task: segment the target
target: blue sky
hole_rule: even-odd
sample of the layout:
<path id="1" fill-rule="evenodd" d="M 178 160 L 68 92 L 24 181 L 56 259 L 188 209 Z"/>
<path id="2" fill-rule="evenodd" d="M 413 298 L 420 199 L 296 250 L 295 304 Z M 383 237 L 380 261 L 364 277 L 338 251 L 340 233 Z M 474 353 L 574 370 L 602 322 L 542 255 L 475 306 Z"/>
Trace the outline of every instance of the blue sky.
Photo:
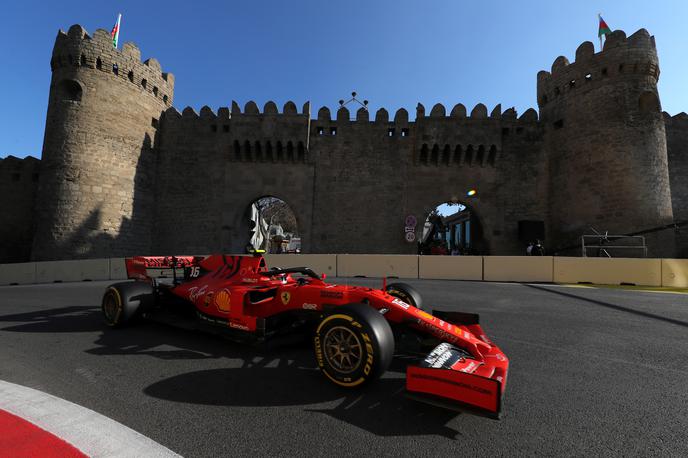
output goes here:
<path id="1" fill-rule="evenodd" d="M 371 111 L 383 106 L 391 113 L 404 106 L 414 118 L 416 103 L 423 103 L 428 111 L 438 101 L 449 109 L 461 101 L 469 110 L 480 101 L 491 110 L 499 102 L 504 109 L 513 106 L 521 113 L 536 104 L 536 73 L 549 68 L 559 54 L 573 60 L 576 47 L 586 39 L 597 43 L 597 12 L 601 12 L 610 27 L 631 33 L 644 26 L 656 37 L 661 69 L 659 90 L 664 110 L 672 114 L 688 110 L 688 92 L 684 86 L 688 72 L 688 40 L 684 32 L 688 14 L 688 2 L 682 1 L 497 1 L 434 0 L 226 1 L 45 1 L 26 0 L 5 2 L 0 37 L 0 52 L 5 64 L 0 79 L 2 98 L 0 105 L 0 157 L 33 155 L 40 157 L 50 81 L 49 59 L 57 30 L 79 22 L 91 33 L 98 28 L 111 29 L 118 12 L 123 14 L 120 42 L 133 41 L 142 49 L 142 58 L 157 57 L 164 69 L 176 75 L 175 105 L 180 111 L 186 106 L 214 108 L 255 100 L 259 106 L 272 99 L 280 106 L 289 99 L 299 106 L 310 99 L 314 113 L 323 104 L 335 110 L 339 99 L 348 97 L 353 89 L 370 102 Z"/>

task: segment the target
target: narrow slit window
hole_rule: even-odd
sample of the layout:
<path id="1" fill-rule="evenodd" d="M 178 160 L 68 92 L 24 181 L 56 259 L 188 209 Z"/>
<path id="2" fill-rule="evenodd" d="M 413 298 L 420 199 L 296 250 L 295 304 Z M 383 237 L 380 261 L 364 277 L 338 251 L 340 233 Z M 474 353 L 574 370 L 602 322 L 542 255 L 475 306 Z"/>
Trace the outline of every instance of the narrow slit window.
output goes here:
<path id="1" fill-rule="evenodd" d="M 113 63 L 112 69 L 114 74 L 117 75 L 118 75 L 119 70 L 118 65 L 119 64 Z"/>
<path id="2" fill-rule="evenodd" d="M 333 135 L 337 135 L 337 128 L 335 127 L 331 127 L 330 130 L 330 135 L 335 136 Z"/>
<path id="3" fill-rule="evenodd" d="M 388 128 L 388 135 L 389 137 L 393 137 L 395 134 L 395 128 Z"/>
<path id="4" fill-rule="evenodd" d="M 403 137 L 407 137 L 409 134 L 409 129 L 407 128 L 402 128 L 401 132 L 401 136 Z"/>

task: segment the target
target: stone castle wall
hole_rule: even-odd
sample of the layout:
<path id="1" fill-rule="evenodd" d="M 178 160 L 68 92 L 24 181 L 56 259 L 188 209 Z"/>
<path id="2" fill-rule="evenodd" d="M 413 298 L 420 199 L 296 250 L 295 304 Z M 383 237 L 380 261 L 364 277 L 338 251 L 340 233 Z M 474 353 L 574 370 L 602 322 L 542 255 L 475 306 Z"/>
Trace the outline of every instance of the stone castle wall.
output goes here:
<path id="1" fill-rule="evenodd" d="M 514 110 L 478 105 L 469 112 L 459 103 L 449 111 L 439 103 L 428 112 L 419 104 L 413 120 L 403 108 L 391 116 L 386 110 L 349 112 L 345 106 L 333 114 L 325 107 L 313 114 L 308 102 L 299 110 L 292 101 L 279 108 L 271 101 L 261 109 L 253 102 L 217 110 L 185 108 L 181 113 L 172 107 L 174 79 L 153 58 L 141 63 L 139 49 L 127 42 L 121 51 L 113 49 L 108 33 L 100 29 L 91 37 L 78 25 L 58 34 L 51 62 L 53 72 L 37 198 L 36 185 L 0 182 L 23 197 L 12 203 L 14 223 L 7 228 L 7 239 L 18 240 L 16 253 L 0 252 L 5 259 L 26 260 L 28 249 L 25 227 L 36 227 L 31 258 L 38 260 L 143 254 L 242 252 L 248 239 L 248 208 L 253 201 L 268 194 L 285 200 L 295 212 L 305 252 L 374 253 L 416 253 L 416 244 L 404 241 L 404 221 L 409 214 L 418 218 L 417 237 L 429 210 L 446 201 L 461 201 L 471 209 L 482 242 L 478 249 L 489 254 L 523 254 L 524 246 L 518 235 L 518 220 L 540 220 L 546 224 L 546 245 L 552 249 L 572 243 L 590 228 L 628 233 L 661 225 L 682 218 L 688 193 L 682 179 L 688 172 L 688 124 L 683 117 L 662 117 L 656 86 L 659 70 L 654 40 L 644 29 L 626 38 L 622 31 L 613 32 L 599 54 L 588 41 L 578 48 L 574 64 L 559 56 L 549 72 L 538 73 L 539 116 L 532 108 L 519 117 Z M 673 230 L 651 237 L 651 255 L 674 255 Z M 466 198 L 468 189 L 478 189 L 477 197 Z M 35 198 L 35 209 L 25 210 Z"/>

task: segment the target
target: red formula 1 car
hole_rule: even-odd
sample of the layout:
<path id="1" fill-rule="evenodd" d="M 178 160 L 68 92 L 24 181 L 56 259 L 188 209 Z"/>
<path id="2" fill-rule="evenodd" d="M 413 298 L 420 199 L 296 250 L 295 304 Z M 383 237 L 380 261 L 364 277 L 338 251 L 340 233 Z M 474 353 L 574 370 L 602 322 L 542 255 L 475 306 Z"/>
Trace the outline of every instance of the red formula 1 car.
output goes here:
<path id="1" fill-rule="evenodd" d="M 136 280 L 111 285 L 106 289 L 102 302 L 105 323 L 112 327 L 122 326 L 137 316 L 168 322 L 187 323 L 220 331 L 239 341 L 259 341 L 290 333 L 310 333 L 318 367 L 327 379 L 344 388 L 359 387 L 379 377 L 389 366 L 395 353 L 415 357 L 415 363 L 407 366 L 406 389 L 411 397 L 434 404 L 499 419 L 509 360 L 486 336 L 475 314 L 423 310 L 420 296 L 411 286 L 400 283 L 384 285 L 382 289 L 329 284 L 309 268 L 268 269 L 263 257 L 255 256 L 212 255 L 205 257 L 180 256 L 174 257 L 136 257 L 126 259 L 128 278 Z M 148 269 L 171 269 L 172 281 L 165 283 L 149 275 Z"/>

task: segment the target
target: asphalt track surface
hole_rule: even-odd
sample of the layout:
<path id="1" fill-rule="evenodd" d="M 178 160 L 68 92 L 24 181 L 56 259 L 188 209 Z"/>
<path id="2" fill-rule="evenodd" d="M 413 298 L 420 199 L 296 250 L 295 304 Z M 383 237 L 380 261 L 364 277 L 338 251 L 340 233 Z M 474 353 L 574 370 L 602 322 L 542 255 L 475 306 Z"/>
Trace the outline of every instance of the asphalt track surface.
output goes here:
<path id="1" fill-rule="evenodd" d="M 291 345 L 277 348 L 240 346 L 214 336 L 148 323 L 120 330 L 106 330 L 101 323 L 99 301 L 106 282 L 0 287 L 0 379 L 44 391 L 81 405 L 116 420 L 184 456 L 301 456 L 305 455 L 454 456 L 585 456 L 686 456 L 688 438 L 688 295 L 539 285 L 409 280 L 423 295 L 426 302 L 443 309 L 477 312 L 488 335 L 503 349 L 512 362 L 501 422 L 452 412 L 414 402 L 403 397 L 403 363 L 364 391 L 345 392 L 327 382 L 317 371 L 309 346 Z M 380 280 L 362 279 L 338 280 L 342 283 L 378 285 Z"/>

